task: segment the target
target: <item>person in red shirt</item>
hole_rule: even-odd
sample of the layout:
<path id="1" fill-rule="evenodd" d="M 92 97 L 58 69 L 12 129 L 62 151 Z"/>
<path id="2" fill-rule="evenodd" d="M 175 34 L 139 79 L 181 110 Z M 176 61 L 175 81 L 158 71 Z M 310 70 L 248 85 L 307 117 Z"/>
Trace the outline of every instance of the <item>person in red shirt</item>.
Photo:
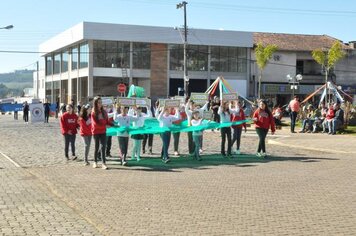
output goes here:
<path id="1" fill-rule="evenodd" d="M 297 116 L 299 112 L 300 108 L 299 97 L 296 95 L 293 100 L 289 103 L 288 107 L 290 111 L 291 127 L 291 133 L 296 133 L 295 131 L 295 127 Z"/>
<path id="2" fill-rule="evenodd" d="M 92 136 L 92 130 L 91 132 L 92 127 L 91 118 L 90 113 L 91 115 L 91 108 L 89 104 L 85 105 L 86 106 L 81 107 L 80 111 L 79 120 L 78 120 L 80 128 L 80 132 L 79 132 L 82 137 L 84 144 L 85 148 L 84 163 L 85 166 L 89 165 L 88 156 L 89 153 Z"/>
<path id="3" fill-rule="evenodd" d="M 322 127 L 323 125 L 323 129 L 322 133 L 326 133 L 328 128 L 328 122 L 330 122 L 335 116 L 335 111 L 333 107 L 333 105 L 331 102 L 329 105 L 328 111 L 326 112 L 326 116 L 323 122 Z M 331 132 L 330 130 L 329 132 Z"/>
<path id="4" fill-rule="evenodd" d="M 109 124 L 108 114 L 106 112 L 103 107 L 101 97 L 100 98 L 99 96 L 94 98 L 94 103 L 93 110 L 91 114 L 92 130 L 93 138 L 94 136 L 95 147 L 93 168 L 97 168 L 97 163 L 99 152 L 99 146 L 101 147 L 101 151 L 100 152 L 102 160 L 102 169 L 108 169 L 106 165 L 105 150 L 106 152 L 106 128 Z"/>
<path id="5" fill-rule="evenodd" d="M 65 143 L 65 157 L 68 161 L 69 159 L 68 153 L 69 151 L 69 144 L 71 144 L 72 158 L 72 160 L 76 160 L 78 158 L 75 154 L 75 141 L 77 132 L 78 124 L 78 116 L 73 112 L 73 108 L 71 105 L 67 105 L 66 110 L 67 110 L 62 116 L 60 120 L 60 122 L 61 132 L 64 137 Z"/>
<path id="6" fill-rule="evenodd" d="M 271 128 L 272 134 L 272 136 L 275 132 L 275 126 L 274 119 L 271 113 L 268 108 L 266 101 L 262 100 L 259 103 L 259 108 L 254 112 L 253 117 L 254 125 L 255 123 L 256 132 L 259 138 L 259 143 L 256 156 L 261 157 L 266 157 L 265 139 L 267 135 L 269 128 Z"/>
<path id="7" fill-rule="evenodd" d="M 236 151 L 233 151 L 233 153 L 239 155 L 241 154 L 240 149 L 241 138 L 242 130 L 243 127 L 246 134 L 246 123 L 244 123 L 240 125 L 233 125 L 232 127 L 234 132 L 233 133 L 233 137 L 231 143 L 231 147 L 233 147 L 233 146 L 236 141 Z M 236 101 L 235 103 L 235 107 L 236 108 L 232 109 L 231 120 L 233 122 L 244 120 L 245 120 L 245 114 L 240 101 Z"/>

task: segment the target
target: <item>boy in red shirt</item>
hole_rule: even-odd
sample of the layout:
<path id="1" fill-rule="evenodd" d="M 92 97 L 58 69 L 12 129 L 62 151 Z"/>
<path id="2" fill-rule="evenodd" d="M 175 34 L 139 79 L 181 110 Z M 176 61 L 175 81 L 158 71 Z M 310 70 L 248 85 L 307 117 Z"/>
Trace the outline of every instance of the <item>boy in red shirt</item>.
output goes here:
<path id="1" fill-rule="evenodd" d="M 78 121 L 78 116 L 73 112 L 73 108 L 72 105 L 67 105 L 66 109 L 67 111 L 62 116 L 60 120 L 61 133 L 63 134 L 65 142 L 65 157 L 68 161 L 69 159 L 68 153 L 69 151 L 69 144 L 71 144 L 72 158 L 72 160 L 76 160 L 77 158 L 75 154 L 75 142 L 77 131 L 78 126 L 79 128 Z"/>

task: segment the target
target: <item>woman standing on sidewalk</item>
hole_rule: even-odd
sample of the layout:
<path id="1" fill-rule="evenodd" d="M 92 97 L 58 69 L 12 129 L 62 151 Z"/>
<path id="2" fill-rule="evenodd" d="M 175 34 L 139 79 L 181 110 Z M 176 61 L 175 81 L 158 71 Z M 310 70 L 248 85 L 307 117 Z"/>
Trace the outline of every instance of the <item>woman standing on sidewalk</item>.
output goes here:
<path id="1" fill-rule="evenodd" d="M 92 127 L 90 115 L 91 113 L 91 109 L 89 104 L 88 104 L 81 108 L 79 118 L 80 134 L 82 137 L 84 144 L 85 148 L 84 163 L 85 166 L 89 165 L 88 156 L 89 153 L 92 136 L 91 125 Z"/>
<path id="2" fill-rule="evenodd" d="M 77 158 L 75 154 L 75 141 L 77 132 L 78 124 L 78 116 L 73 112 L 73 108 L 71 105 L 67 105 L 66 109 L 67 111 L 62 116 L 60 120 L 60 123 L 61 131 L 64 137 L 65 143 L 65 157 L 68 161 L 69 159 L 68 153 L 69 151 L 69 144 L 71 144 L 72 158 L 72 160 L 76 160 Z"/>
<path id="3" fill-rule="evenodd" d="M 259 103 L 259 107 L 255 112 L 253 116 L 253 120 L 255 124 L 256 132 L 259 138 L 259 143 L 256 156 L 261 157 L 267 157 L 265 145 L 265 141 L 269 128 L 271 128 L 272 136 L 275 132 L 275 126 L 274 119 L 271 113 L 268 108 L 267 104 L 265 100 L 261 100 Z"/>
<path id="4" fill-rule="evenodd" d="M 91 114 L 92 129 L 92 133 L 94 137 L 95 145 L 94 159 L 93 168 L 97 168 L 97 163 L 99 150 L 99 146 L 101 146 L 101 152 L 100 150 L 102 161 L 102 169 L 107 169 L 106 162 L 105 154 L 106 146 L 106 126 L 109 125 L 108 115 L 107 114 L 103 107 L 101 98 L 99 97 L 95 97 L 94 100 L 94 108 L 92 113 Z"/>

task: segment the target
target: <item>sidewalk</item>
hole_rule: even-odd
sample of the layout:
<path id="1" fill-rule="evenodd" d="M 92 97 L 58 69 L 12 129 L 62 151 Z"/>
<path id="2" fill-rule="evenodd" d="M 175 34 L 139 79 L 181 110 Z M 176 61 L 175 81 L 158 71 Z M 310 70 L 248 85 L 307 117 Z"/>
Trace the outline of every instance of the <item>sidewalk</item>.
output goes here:
<path id="1" fill-rule="evenodd" d="M 277 134 L 284 136 L 276 139 L 270 140 L 268 142 L 269 144 L 290 147 L 309 150 L 325 152 L 329 153 L 348 154 L 356 154 L 356 147 L 355 149 L 356 138 L 355 136 L 347 135 L 331 135 L 320 133 L 290 133 L 289 127 L 283 127 L 282 130 L 278 130 Z"/>

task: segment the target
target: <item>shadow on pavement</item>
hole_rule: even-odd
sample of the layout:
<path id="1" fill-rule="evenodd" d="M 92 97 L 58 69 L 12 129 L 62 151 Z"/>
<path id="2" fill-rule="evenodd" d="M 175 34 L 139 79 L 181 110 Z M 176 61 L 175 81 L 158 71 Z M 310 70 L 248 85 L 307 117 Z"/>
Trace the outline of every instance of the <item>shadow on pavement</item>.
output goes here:
<path id="1" fill-rule="evenodd" d="M 226 165 L 243 168 L 250 167 L 254 167 L 264 163 L 275 162 L 291 161 L 309 163 L 324 161 L 335 161 L 340 159 L 334 158 L 328 158 L 306 157 L 286 157 L 270 156 L 266 158 L 257 157 L 254 155 L 243 155 L 235 156 L 232 158 L 224 158 L 220 155 L 202 155 L 202 160 L 200 161 L 196 160 L 191 157 L 181 157 L 177 158 L 173 157 L 170 162 L 166 164 L 162 162 L 161 158 L 154 157 L 141 159 L 141 161 L 129 160 L 126 162 L 128 163 L 127 168 L 122 168 L 119 162 L 115 161 L 111 161 L 108 163 L 111 170 L 124 170 L 150 171 L 173 172 L 181 172 L 176 169 L 189 168 L 199 170 L 211 169 L 208 166 L 219 166 Z"/>

